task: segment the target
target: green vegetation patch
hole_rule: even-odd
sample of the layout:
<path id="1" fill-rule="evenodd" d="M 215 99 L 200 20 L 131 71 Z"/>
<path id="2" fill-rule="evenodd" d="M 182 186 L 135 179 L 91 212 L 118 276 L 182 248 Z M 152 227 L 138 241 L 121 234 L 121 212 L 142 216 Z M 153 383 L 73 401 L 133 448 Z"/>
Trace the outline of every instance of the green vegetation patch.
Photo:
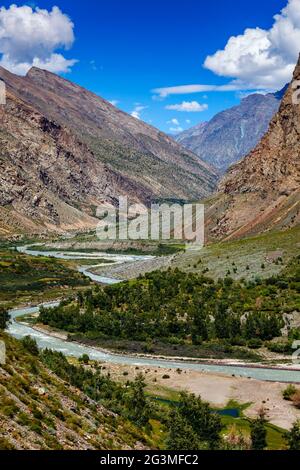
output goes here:
<path id="1" fill-rule="evenodd" d="M 174 265 L 180 269 L 188 272 L 199 273 L 204 273 L 215 279 L 222 278 L 227 276 L 237 279 L 245 278 L 250 280 L 259 277 L 264 279 L 279 274 L 282 270 L 290 261 L 294 257 L 300 254 L 300 226 L 295 228 L 280 232 L 271 232 L 246 239 L 222 242 L 209 245 L 198 251 L 188 251 L 183 255 L 176 258 Z"/>
<path id="2" fill-rule="evenodd" d="M 32 257 L 21 254 L 13 250 L 2 250 L 0 252 L 0 304 L 12 305 L 26 301 L 32 301 L 38 299 L 52 298 L 63 293 L 70 292 L 74 289 L 78 288 L 82 288 L 90 284 L 89 280 L 75 270 L 69 268 L 67 263 L 50 258 L 44 257 Z"/>
<path id="3" fill-rule="evenodd" d="M 168 354 L 182 356 L 186 355 L 207 358 L 235 357 L 252 360 L 260 359 L 255 350 L 264 344 L 268 346 L 273 339 L 281 336 L 284 325 L 283 314 L 300 311 L 300 256 L 290 262 L 288 266 L 281 274 L 265 280 L 235 281 L 229 277 L 215 281 L 202 275 L 181 272 L 177 269 L 164 272 L 156 271 L 135 280 L 112 286 L 102 287 L 98 286 L 94 289 L 78 295 L 77 299 L 71 299 L 52 309 L 41 308 L 38 322 L 70 332 L 70 338 L 83 340 L 96 344 L 110 344 L 115 348 L 129 347 L 137 352 Z"/>

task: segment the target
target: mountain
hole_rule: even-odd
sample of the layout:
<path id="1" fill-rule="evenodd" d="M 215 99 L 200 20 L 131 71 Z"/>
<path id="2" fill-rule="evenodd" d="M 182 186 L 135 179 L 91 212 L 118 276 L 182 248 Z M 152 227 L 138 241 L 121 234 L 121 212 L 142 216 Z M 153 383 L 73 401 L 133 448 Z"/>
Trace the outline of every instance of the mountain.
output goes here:
<path id="1" fill-rule="evenodd" d="M 287 87 L 277 93 L 264 95 L 260 94 L 252 94 L 241 100 L 241 104 L 218 114 L 209 122 L 204 122 L 176 136 L 175 140 L 180 143 L 186 148 L 194 152 L 203 160 L 214 166 L 223 173 L 233 164 L 248 154 L 257 144 L 266 132 L 270 122 L 274 115 L 278 110 L 282 98 Z"/>
<path id="2" fill-rule="evenodd" d="M 217 175 L 215 170 L 161 132 L 119 110 L 98 96 L 52 73 L 35 68 L 31 69 L 26 77 L 19 77 L 0 67 L 0 78 L 6 83 L 7 103 L 0 108 L 0 230 L 3 235 L 18 231 L 34 233 L 57 230 L 84 229 L 96 226 L 95 209 L 100 202 L 114 203 L 119 195 L 127 195 L 132 201 L 147 203 L 153 200 L 170 198 L 187 200 L 198 199 L 211 193 L 216 186 Z"/>
<path id="3" fill-rule="evenodd" d="M 236 238 L 271 230 L 292 227 L 300 224 L 300 104 L 293 103 L 294 83 L 300 80 L 300 57 L 294 73 L 293 82 L 288 86 L 278 112 L 272 120 L 268 131 L 257 146 L 245 159 L 231 167 L 220 184 L 218 193 L 210 201 L 210 206 L 207 212 L 207 226 L 211 237 L 222 238 Z"/>
<path id="4" fill-rule="evenodd" d="M 174 136 L 174 139 L 185 147 L 188 148 L 195 146 L 196 151 L 198 146 L 197 146 L 196 142 L 201 139 L 201 138 L 206 128 L 208 124 L 209 123 L 204 121 L 191 128 L 184 131 Z"/>

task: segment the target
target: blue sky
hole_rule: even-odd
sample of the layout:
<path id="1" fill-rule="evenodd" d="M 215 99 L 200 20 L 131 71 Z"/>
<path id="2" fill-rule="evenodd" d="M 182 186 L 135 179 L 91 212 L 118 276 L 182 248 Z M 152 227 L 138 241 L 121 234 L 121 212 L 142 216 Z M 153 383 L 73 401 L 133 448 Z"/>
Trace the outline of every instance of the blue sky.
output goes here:
<path id="1" fill-rule="evenodd" d="M 290 0 L 290 8 L 275 21 L 274 16 L 287 6 L 288 0 L 225 0 L 88 0 L 84 2 L 64 0 L 40 1 L 34 2 L 13 2 L 19 7 L 25 5 L 51 11 L 53 6 L 58 6 L 63 15 L 68 15 L 74 26 L 68 23 L 68 37 L 47 39 L 52 26 L 42 33 L 42 40 L 35 38 L 32 31 L 28 48 L 35 50 L 34 61 L 39 54 L 45 55 L 55 52 L 63 55 L 62 59 L 78 60 L 69 66 L 70 72 L 62 75 L 109 100 L 116 102 L 120 108 L 167 132 L 188 128 L 202 121 L 208 120 L 219 111 L 239 103 L 241 96 L 249 90 L 264 89 L 275 89 L 283 84 L 289 77 L 297 55 L 297 44 L 300 32 L 300 0 Z M 16 61 L 30 62 L 33 58 L 21 57 L 26 55 L 20 44 L 20 38 L 16 39 L 10 32 L 5 39 L 5 46 L 0 45 L 0 52 L 4 55 L 3 64 L 16 71 Z M 198 85 L 220 86 L 230 84 L 233 91 L 206 91 L 189 93 L 194 90 L 185 85 Z M 278 29 L 287 25 L 297 31 L 291 45 L 285 43 Z M 233 43 L 225 53 L 225 47 L 231 37 L 239 35 L 237 50 Z M 247 47 L 249 61 L 239 55 L 243 45 Z M 262 42 L 266 50 L 267 60 L 260 51 Z M 2 1 L 1 6 L 9 8 L 12 2 Z M 41 51 L 37 44 L 38 40 L 46 46 Z M 203 67 L 208 55 L 213 57 Z M 62 22 L 55 28 L 64 27 Z M 66 44 L 68 51 L 60 45 Z M 251 31 L 245 34 L 247 27 Z M 258 37 L 256 28 L 260 28 Z"/>

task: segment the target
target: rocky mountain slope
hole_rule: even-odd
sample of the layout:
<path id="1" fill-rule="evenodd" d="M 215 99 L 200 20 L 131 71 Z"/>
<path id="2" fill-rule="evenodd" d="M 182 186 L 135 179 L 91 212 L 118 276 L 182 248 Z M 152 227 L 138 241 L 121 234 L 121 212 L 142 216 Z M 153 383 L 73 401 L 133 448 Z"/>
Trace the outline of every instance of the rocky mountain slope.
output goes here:
<path id="1" fill-rule="evenodd" d="M 6 364 L 0 365 L 0 450 L 68 450 L 143 449 L 146 445 L 139 442 L 138 433 L 143 440 L 143 433 L 127 421 L 90 398 L 67 381 L 60 378 L 45 366 L 43 362 L 26 348 L 21 343 L 0 332 L 0 339 L 5 341 L 6 347 Z"/>
<path id="2" fill-rule="evenodd" d="M 298 225 L 300 221 L 300 104 L 293 103 L 293 95 L 295 91 L 292 84 L 300 80 L 300 57 L 294 73 L 294 78 L 287 90 L 283 99 L 279 110 L 271 122 L 268 132 L 254 150 L 243 160 L 232 167 L 219 185 L 219 193 L 209 201 L 209 207 L 206 220 L 210 237 L 225 238 L 236 238 L 275 229 L 281 229 Z"/>
<path id="3" fill-rule="evenodd" d="M 0 67 L 0 78 L 5 82 L 7 91 L 7 104 L 0 107 L 0 231 L 3 235 L 18 231 L 35 232 L 72 229 L 77 230 L 94 227 L 97 222 L 94 216 L 97 205 L 103 202 L 114 203 L 119 195 L 127 195 L 132 200 L 147 203 L 153 200 L 170 198 L 181 199 L 198 199 L 211 193 L 216 186 L 217 176 L 215 171 L 158 130 L 124 113 L 96 95 L 54 74 L 33 67 L 25 78 L 14 75 Z"/>
<path id="4" fill-rule="evenodd" d="M 274 94 L 266 94 L 268 95 L 256 94 L 250 95 L 242 100 L 240 105 L 224 111 L 216 115 L 211 121 L 202 123 L 176 136 L 175 140 L 198 155 L 203 160 L 214 166 L 223 173 L 233 164 L 248 154 L 257 144 L 266 132 L 270 122 L 274 115 L 279 109 L 280 102 L 287 88 Z"/>

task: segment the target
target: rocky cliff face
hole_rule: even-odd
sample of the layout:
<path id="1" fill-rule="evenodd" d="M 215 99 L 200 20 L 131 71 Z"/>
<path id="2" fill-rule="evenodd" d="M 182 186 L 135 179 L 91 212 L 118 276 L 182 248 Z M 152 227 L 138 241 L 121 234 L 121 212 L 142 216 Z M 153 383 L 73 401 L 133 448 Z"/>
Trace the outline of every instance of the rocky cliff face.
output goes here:
<path id="1" fill-rule="evenodd" d="M 266 95 L 256 94 L 251 95 L 243 99 L 240 105 L 224 111 L 218 114 L 210 121 L 206 123 L 202 123 L 180 134 L 176 137 L 176 141 L 195 153 L 202 159 L 215 167 L 222 173 L 223 173 L 233 164 L 248 154 L 257 144 L 266 132 L 270 122 L 273 117 L 278 110 L 282 98 L 286 89 L 280 92 Z"/>
<path id="2" fill-rule="evenodd" d="M 207 223 L 210 235 L 220 238 L 242 237 L 248 235 L 274 229 L 280 229 L 294 226 L 300 223 L 300 104 L 293 103 L 293 95 L 295 91 L 292 84 L 300 80 L 300 58 L 295 70 L 293 81 L 287 89 L 278 112 L 272 120 L 268 131 L 256 148 L 243 160 L 231 168 L 220 184 L 217 196 L 212 200 L 207 215 Z"/>
<path id="3" fill-rule="evenodd" d="M 18 77 L 0 67 L 0 77 L 7 85 L 7 104 L 0 107 L 0 234 L 4 235 L 18 231 L 35 232 L 72 229 L 76 230 L 94 227 L 98 221 L 94 216 L 96 205 L 105 202 L 114 204 L 118 195 L 127 195 L 131 200 L 147 203 L 153 200 L 169 198 L 188 199 L 200 198 L 212 192 L 216 184 L 217 175 L 210 166 L 199 161 L 196 156 L 182 148 L 156 129 L 125 114 L 97 96 L 62 78 L 39 69 L 32 69 L 26 77 Z"/>

